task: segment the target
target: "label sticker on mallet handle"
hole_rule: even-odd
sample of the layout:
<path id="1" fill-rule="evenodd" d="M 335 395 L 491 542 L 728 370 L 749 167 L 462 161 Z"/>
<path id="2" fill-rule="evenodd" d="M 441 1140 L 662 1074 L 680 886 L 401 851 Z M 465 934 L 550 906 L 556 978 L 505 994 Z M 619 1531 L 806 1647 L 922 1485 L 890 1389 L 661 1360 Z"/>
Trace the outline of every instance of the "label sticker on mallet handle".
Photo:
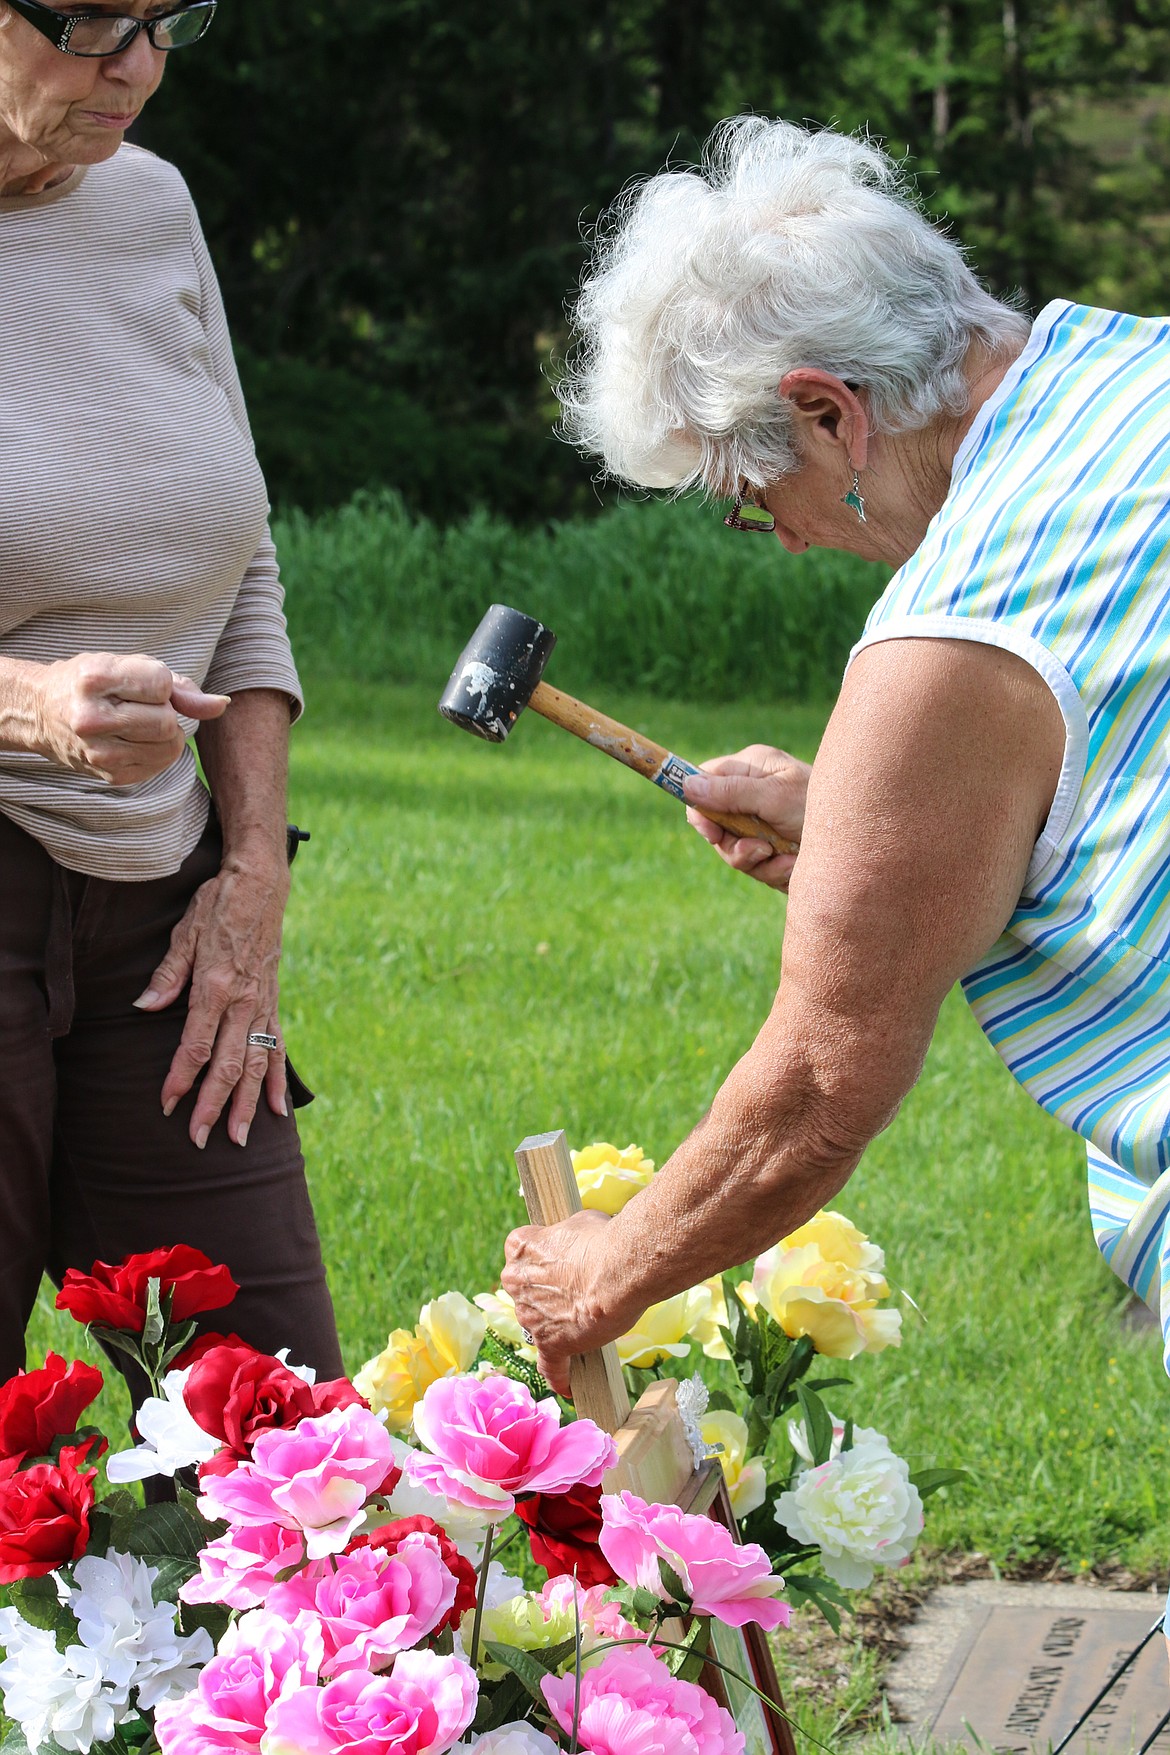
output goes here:
<path id="1" fill-rule="evenodd" d="M 683 782 L 686 777 L 693 776 L 699 772 L 697 767 L 674 754 L 669 753 L 655 774 L 651 776 L 653 783 L 668 791 L 680 801 L 684 801 Z"/>

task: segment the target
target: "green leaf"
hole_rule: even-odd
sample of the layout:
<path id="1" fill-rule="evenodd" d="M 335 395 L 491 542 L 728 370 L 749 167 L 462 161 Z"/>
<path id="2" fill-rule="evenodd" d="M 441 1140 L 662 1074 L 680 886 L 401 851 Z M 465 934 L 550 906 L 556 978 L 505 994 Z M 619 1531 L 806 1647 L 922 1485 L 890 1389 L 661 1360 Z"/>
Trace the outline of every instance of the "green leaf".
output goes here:
<path id="1" fill-rule="evenodd" d="M 8 1587 L 9 1602 L 27 1623 L 53 1633 L 59 1650 L 64 1650 L 68 1644 L 77 1642 L 78 1632 L 76 1617 L 59 1599 L 52 1575 L 15 1580 Z"/>
<path id="2" fill-rule="evenodd" d="M 848 1606 L 849 1598 L 834 1582 L 818 1574 L 785 1573 L 785 1591 L 794 1606 L 802 1602 L 808 1602 L 817 1608 L 835 1634 L 840 1632 L 840 1617 L 837 1605 Z"/>
<path id="3" fill-rule="evenodd" d="M 537 1401 L 544 1399 L 552 1394 L 551 1388 L 538 1370 L 534 1362 L 523 1358 L 515 1347 L 489 1327 L 477 1357 L 492 1364 L 505 1375 L 526 1385 Z"/>
<path id="4" fill-rule="evenodd" d="M 19 1724 L 12 1720 L 5 1719 L 0 1734 L 0 1755 L 31 1755 Z"/>
<path id="5" fill-rule="evenodd" d="M 135 1516 L 142 1511 L 142 1506 L 133 1492 L 123 1486 L 112 1490 L 104 1496 L 98 1503 L 99 1508 L 108 1512 L 116 1519 Z"/>
<path id="6" fill-rule="evenodd" d="M 660 1600 L 656 1594 L 645 1587 L 636 1587 L 629 1602 L 634 1615 L 642 1618 L 656 1616 L 660 1606 Z"/>
<path id="7" fill-rule="evenodd" d="M 184 1634 L 189 1634 L 199 1628 L 206 1630 L 216 1648 L 230 1623 L 232 1611 L 223 1605 L 210 1603 L 202 1604 L 179 1603 L 179 1627 Z"/>
<path id="8" fill-rule="evenodd" d="M 690 1593 L 682 1579 L 661 1555 L 658 1562 L 660 1578 L 670 1602 L 674 1603 L 685 1609 L 689 1608 L 691 1601 Z"/>
<path id="9" fill-rule="evenodd" d="M 476 1713 L 471 1729 L 478 1734 L 497 1729 L 522 1717 L 526 1709 L 527 1691 L 522 1681 L 512 1672 L 508 1672 L 503 1679 L 493 1688 L 481 1683 Z"/>
<path id="10" fill-rule="evenodd" d="M 125 1551 L 140 1557 L 151 1557 L 155 1564 L 160 1556 L 197 1560 L 200 1553 L 215 1532 L 215 1527 L 197 1514 L 176 1503 L 160 1503 L 140 1509 L 132 1520 L 128 1519 L 124 1539 L 127 1545 Z"/>
<path id="11" fill-rule="evenodd" d="M 179 1355 L 191 1342 L 197 1331 L 197 1323 L 191 1319 L 172 1332 L 169 1343 L 159 1362 L 159 1372 L 161 1377 Z"/>
<path id="12" fill-rule="evenodd" d="M 803 1413 L 805 1431 L 815 1467 L 828 1460 L 831 1452 L 833 1433 L 833 1423 L 828 1411 L 820 1397 L 805 1384 L 796 1384 L 796 1392 Z"/>
<path id="13" fill-rule="evenodd" d="M 949 1485 L 972 1483 L 975 1478 L 970 1471 L 959 1468 L 929 1468 L 911 1474 L 909 1478 L 923 1500 L 941 1488 Z"/>
<path id="14" fill-rule="evenodd" d="M 667 1653 L 665 1661 L 673 1674 L 683 1681 L 697 1681 L 702 1671 L 709 1645 L 711 1624 L 709 1616 L 695 1616 L 680 1648 Z"/>
<path id="15" fill-rule="evenodd" d="M 760 1336 L 761 1367 L 766 1378 L 776 1370 L 788 1364 L 799 1343 L 795 1343 L 762 1307 L 757 1312 L 757 1326 Z"/>
<path id="16" fill-rule="evenodd" d="M 155 1604 L 176 1602 L 180 1586 L 198 1573 L 198 1564 L 191 1559 L 159 1554 L 143 1554 L 138 1556 L 157 1571 L 157 1576 L 152 1584 L 152 1594 Z"/>
<path id="17" fill-rule="evenodd" d="M 159 1278 L 153 1276 L 148 1279 L 145 1322 L 141 1337 L 142 1348 L 157 1348 L 164 1339 L 167 1325 L 160 1300 L 161 1284 Z"/>
<path id="18" fill-rule="evenodd" d="M 716 1389 L 710 1392 L 707 1408 L 711 1411 L 729 1411 L 738 1413 L 738 1405 L 732 1397 L 725 1391 L 721 1389 Z"/>
<path id="19" fill-rule="evenodd" d="M 112 1328 L 104 1324 L 92 1323 L 86 1329 L 87 1335 L 103 1346 L 124 1353 L 139 1364 L 143 1364 L 141 1349 L 139 1344 L 140 1338 L 137 1333 Z"/>
<path id="20" fill-rule="evenodd" d="M 556 1672 L 560 1665 L 575 1650 L 575 1641 L 571 1639 L 537 1652 L 528 1652 L 507 1644 L 485 1640 L 485 1648 L 492 1661 L 503 1666 L 518 1678 L 527 1692 L 543 1706 L 547 1705 L 540 1685 L 545 1677 Z"/>
<path id="21" fill-rule="evenodd" d="M 848 1416 L 845 1421 L 840 1449 L 842 1454 L 852 1450 L 854 1443 L 854 1423 L 852 1417 Z"/>
<path id="22" fill-rule="evenodd" d="M 766 1449 L 773 1421 L 772 1408 L 765 1396 L 754 1396 L 745 1411 L 748 1427 L 747 1447 L 749 1454 L 760 1453 Z"/>

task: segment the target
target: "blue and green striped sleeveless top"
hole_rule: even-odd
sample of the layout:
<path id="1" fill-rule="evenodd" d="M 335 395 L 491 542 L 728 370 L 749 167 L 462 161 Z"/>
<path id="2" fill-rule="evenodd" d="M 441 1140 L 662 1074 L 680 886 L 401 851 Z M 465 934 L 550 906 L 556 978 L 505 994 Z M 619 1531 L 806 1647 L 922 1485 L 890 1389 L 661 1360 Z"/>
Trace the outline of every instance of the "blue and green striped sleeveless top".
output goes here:
<path id="1" fill-rule="evenodd" d="M 1090 1203 L 1099 1246 L 1116 1271 L 1161 1316 L 1170 1371 L 1170 319 L 1149 320 L 1060 302 L 1040 314 L 1024 352 L 976 418 L 955 459 L 951 489 L 917 553 L 897 573 L 871 614 L 859 646 L 905 637 L 970 638 L 1015 651 L 1045 678 L 1065 716 L 1066 746 L 1057 792 L 1015 911 L 1002 937 L 962 983 L 975 1017 L 1014 1075 L 1040 1104 L 1088 1142 Z"/>

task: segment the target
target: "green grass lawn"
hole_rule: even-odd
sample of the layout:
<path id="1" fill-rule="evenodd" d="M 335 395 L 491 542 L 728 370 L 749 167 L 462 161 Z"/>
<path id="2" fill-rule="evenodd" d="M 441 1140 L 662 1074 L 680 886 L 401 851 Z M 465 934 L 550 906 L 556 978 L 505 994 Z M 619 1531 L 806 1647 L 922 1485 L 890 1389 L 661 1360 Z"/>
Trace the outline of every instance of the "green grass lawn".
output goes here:
<path id="1" fill-rule="evenodd" d="M 700 1116 L 729 1065 L 749 1044 L 775 988 L 784 902 L 724 868 L 687 826 L 677 805 L 531 715 L 502 749 L 476 742 L 440 721 L 422 690 L 328 683 L 310 690 L 310 714 L 295 735 L 291 814 L 314 835 L 296 867 L 284 972 L 284 1020 L 294 1059 L 319 1098 L 303 1117 L 304 1138 L 347 1358 L 354 1369 L 430 1296 L 455 1285 L 470 1294 L 495 1284 L 504 1233 L 522 1217 L 511 1150 L 525 1134 L 564 1126 L 572 1143 L 635 1140 L 661 1162 Z M 931 1503 L 926 1532 L 933 1543 L 982 1549 L 999 1562 L 1050 1552 L 1079 1567 L 1111 1554 L 1161 1567 L 1169 1554 L 1167 1386 L 1155 1337 L 1122 1326 L 1123 1290 L 1096 1256 L 1086 1214 L 1082 1148 L 1016 1088 L 953 995 L 920 1084 L 837 1202 L 886 1248 L 891 1277 L 913 1295 L 903 1348 L 857 1364 L 849 1410 L 916 1460 L 966 1463 L 975 1484 Z M 763 738 L 811 755 L 825 715 L 811 708 L 699 707 L 616 698 L 599 703 L 695 759 Z M 76 1331 L 41 1301 L 30 1347 L 74 1347 Z"/>

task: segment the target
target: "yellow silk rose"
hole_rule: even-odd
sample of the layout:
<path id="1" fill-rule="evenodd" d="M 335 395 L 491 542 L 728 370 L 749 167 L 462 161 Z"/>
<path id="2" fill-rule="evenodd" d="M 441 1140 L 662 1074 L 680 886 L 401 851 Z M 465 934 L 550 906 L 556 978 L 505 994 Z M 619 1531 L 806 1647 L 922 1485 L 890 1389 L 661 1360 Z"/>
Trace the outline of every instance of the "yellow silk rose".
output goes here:
<path id="1" fill-rule="evenodd" d="M 717 1275 L 701 1284 L 695 1291 L 707 1291 L 706 1307 L 698 1314 L 689 1331 L 690 1335 L 701 1347 L 706 1357 L 728 1361 L 730 1354 L 721 1330 L 728 1328 L 728 1317 L 722 1279 Z"/>
<path id="2" fill-rule="evenodd" d="M 520 1355 L 528 1360 L 535 1361 L 537 1355 L 534 1347 L 524 1341 L 512 1298 L 501 1288 L 493 1293 L 482 1293 L 475 1295 L 473 1302 L 484 1314 L 487 1326 L 503 1341 L 515 1348 Z"/>
<path id="3" fill-rule="evenodd" d="M 647 1158 L 641 1148 L 633 1144 L 620 1151 L 608 1142 L 597 1142 L 579 1151 L 571 1151 L 571 1158 L 583 1207 L 613 1216 L 623 1208 L 631 1198 L 649 1184 L 655 1169 L 654 1161 Z"/>
<path id="4" fill-rule="evenodd" d="M 745 1420 L 730 1410 L 710 1410 L 700 1419 L 700 1434 L 709 1446 L 720 1445 L 719 1459 L 724 1474 L 733 1511 L 740 1520 L 763 1503 L 766 1492 L 766 1468 L 762 1457 L 747 1459 L 748 1428 Z"/>
<path id="5" fill-rule="evenodd" d="M 432 1382 L 470 1370 L 484 1338 L 487 1323 L 482 1313 L 458 1292 L 449 1292 L 423 1306 L 414 1334 L 404 1329 L 393 1330 L 383 1351 L 364 1365 L 353 1381 L 375 1413 L 386 1412 L 391 1431 L 402 1432 L 410 1428 L 414 1408 Z"/>
<path id="6" fill-rule="evenodd" d="M 863 1352 L 876 1353 L 901 1341 L 901 1315 L 897 1311 L 877 1309 L 878 1302 L 889 1295 L 882 1252 L 840 1214 L 819 1213 L 809 1223 L 757 1259 L 750 1284 L 739 1291 L 746 1310 L 752 1315 L 759 1303 L 792 1338 L 808 1335 L 819 1354 L 848 1360 Z"/>
<path id="7" fill-rule="evenodd" d="M 782 1250 L 816 1244 L 825 1259 L 835 1261 L 845 1267 L 881 1276 L 884 1270 L 884 1252 L 842 1214 L 823 1209 L 803 1226 L 781 1240 Z"/>
<path id="8" fill-rule="evenodd" d="M 690 1351 L 689 1338 L 695 1326 L 710 1314 L 710 1291 L 705 1284 L 651 1306 L 641 1315 L 634 1329 L 618 1339 L 616 1344 L 620 1362 L 624 1366 L 647 1368 L 668 1357 L 682 1358 Z"/>

